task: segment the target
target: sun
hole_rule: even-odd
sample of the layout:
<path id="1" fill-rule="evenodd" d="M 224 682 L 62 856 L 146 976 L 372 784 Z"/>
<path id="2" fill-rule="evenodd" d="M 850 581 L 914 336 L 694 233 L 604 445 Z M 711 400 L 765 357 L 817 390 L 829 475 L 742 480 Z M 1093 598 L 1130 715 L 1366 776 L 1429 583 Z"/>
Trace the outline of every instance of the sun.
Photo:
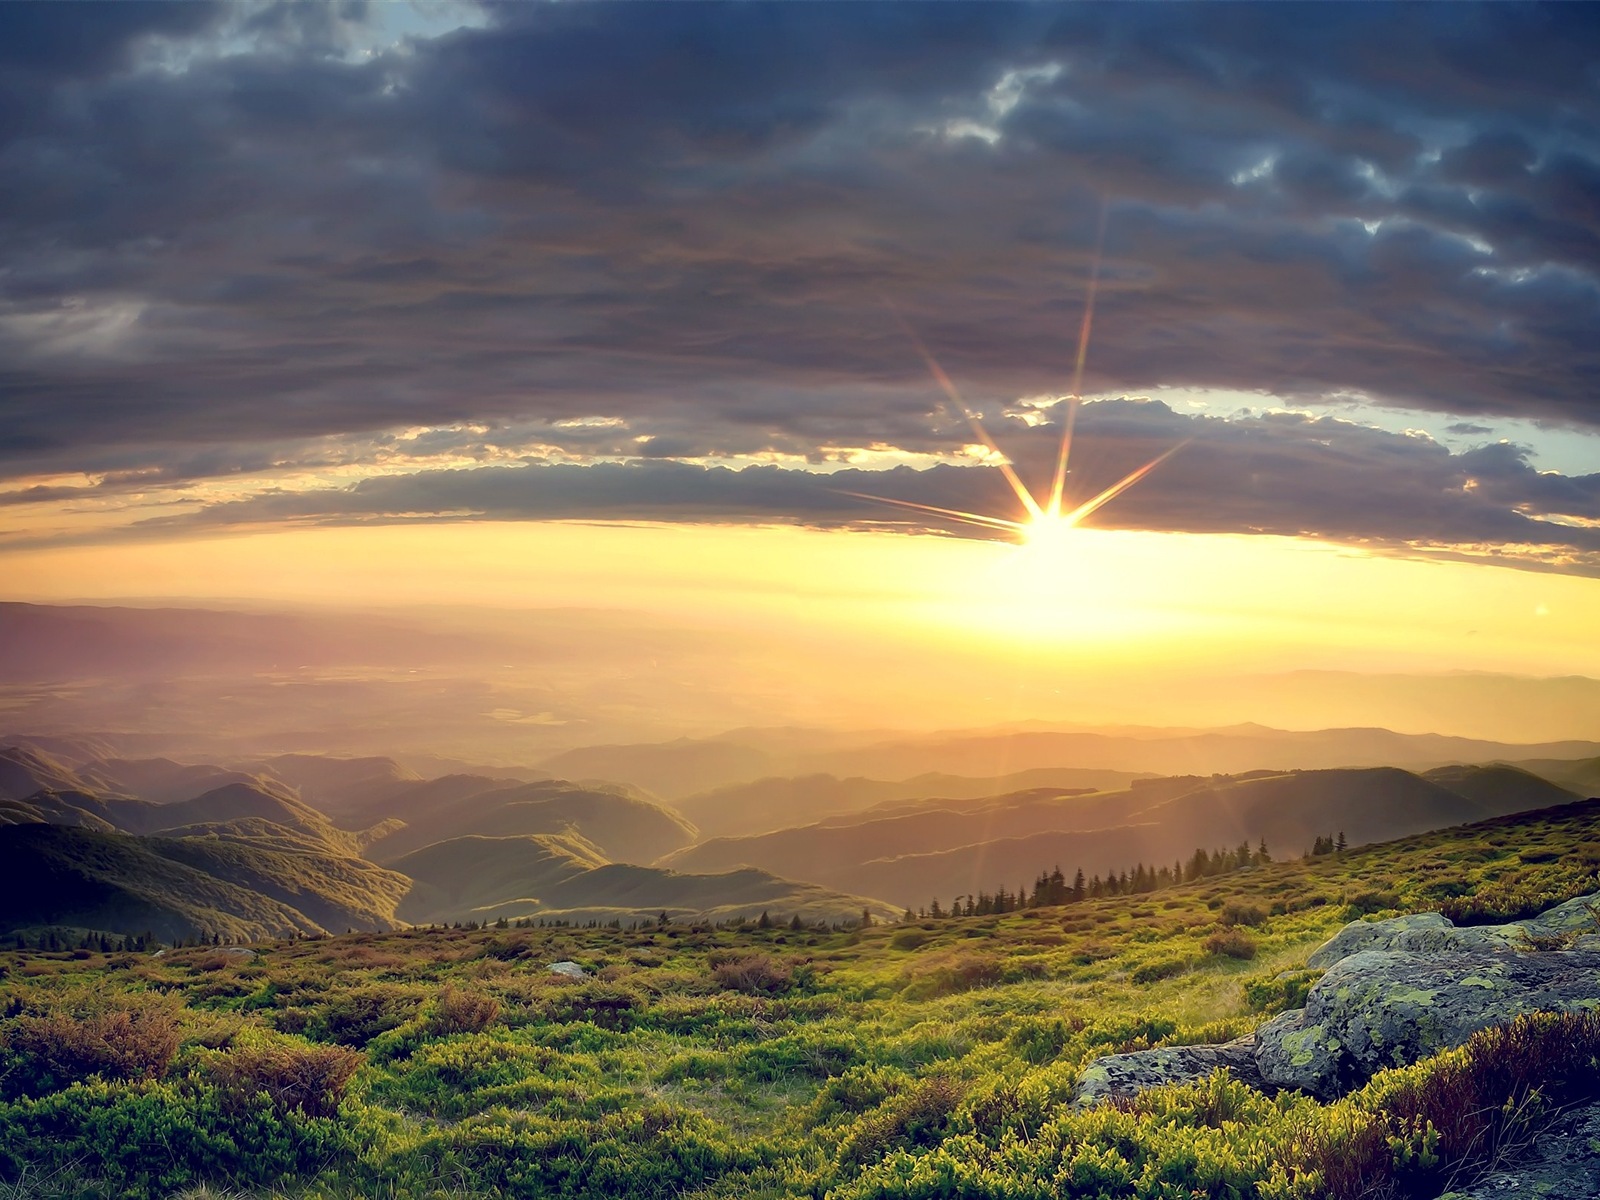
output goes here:
<path id="1" fill-rule="evenodd" d="M 1054 515 L 1047 512 L 1035 517 L 1021 529 L 1021 549 L 1028 554 L 1049 555 L 1069 553 L 1074 542 L 1079 540 L 1078 518 L 1074 514 Z"/>
<path id="2" fill-rule="evenodd" d="M 999 469 L 1020 505 L 1023 519 L 1019 520 L 855 492 L 842 494 L 913 510 L 1007 535 L 1019 542 L 1025 552 L 1046 562 L 1066 557 L 1078 524 L 1134 485 L 1189 443 L 1187 439 L 1131 472 L 1096 495 L 1068 509 L 1066 496 L 1071 452 L 1077 415 L 1082 403 L 1082 386 L 1092 325 L 1105 227 L 1104 210 L 1093 256 L 1070 393 L 1066 398 L 1061 436 L 1050 486 L 1043 500 L 1037 499 L 974 413 L 968 409 L 950 378 L 909 324 L 896 313 L 897 322 L 923 359 L 949 404 L 950 411 L 968 424 L 978 441 L 992 453 L 992 464 Z"/>

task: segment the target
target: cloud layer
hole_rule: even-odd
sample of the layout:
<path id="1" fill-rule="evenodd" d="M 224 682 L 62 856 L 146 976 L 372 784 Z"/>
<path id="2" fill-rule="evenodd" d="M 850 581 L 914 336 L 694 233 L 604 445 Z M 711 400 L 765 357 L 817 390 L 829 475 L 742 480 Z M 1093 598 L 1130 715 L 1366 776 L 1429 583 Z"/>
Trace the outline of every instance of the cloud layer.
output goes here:
<path id="1" fill-rule="evenodd" d="M 1261 529 L 1393 542 L 1567 546 L 1577 557 L 1592 551 L 1596 477 L 1546 477 L 1493 436 L 1499 419 L 1600 427 L 1600 18 L 1590 6 L 505 5 L 483 9 L 135 4 L 0 6 L 0 480 L 47 488 L 8 499 L 69 500 L 80 493 L 44 477 L 85 475 L 98 495 L 230 479 L 397 467 L 348 490 L 268 493 L 213 504 L 188 520 L 361 518 L 404 512 L 863 520 L 827 479 L 774 469 L 718 473 L 707 462 L 759 458 L 813 465 L 868 453 L 952 459 L 970 438 L 944 408 L 900 322 L 912 325 L 1025 464 L 1050 438 L 1022 424 L 1018 399 L 1064 391 L 1098 244 L 1100 288 L 1086 388 L 1104 396 L 1188 387 L 1258 392 L 1285 404 L 1343 399 L 1453 415 L 1476 451 L 1287 415 L 1205 423 L 1200 440 L 1103 518 L 1164 528 Z M 855 489 L 965 508 L 1005 497 L 986 472 L 949 467 L 857 481 Z M 1137 459 L 1187 418 L 1160 407 L 1091 406 L 1106 462 Z M 618 459 L 693 459 L 697 465 L 617 466 Z"/>

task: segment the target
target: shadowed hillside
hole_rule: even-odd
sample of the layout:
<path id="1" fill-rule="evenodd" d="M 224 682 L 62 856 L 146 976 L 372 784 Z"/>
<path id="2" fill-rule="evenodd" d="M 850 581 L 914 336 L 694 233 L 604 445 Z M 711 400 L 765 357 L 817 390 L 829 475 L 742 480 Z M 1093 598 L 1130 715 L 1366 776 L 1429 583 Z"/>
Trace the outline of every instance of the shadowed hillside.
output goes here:
<path id="1" fill-rule="evenodd" d="M 1044 768 L 997 777 L 977 778 L 929 773 L 896 782 L 858 777 L 843 779 L 828 774 L 768 778 L 698 793 L 673 802 L 673 807 L 694 823 L 705 837 L 753 834 L 793 825 L 797 819 L 819 820 L 907 803 L 925 803 L 931 797 L 958 799 L 988 797 L 1035 788 L 1078 789 L 1088 791 L 1126 787 L 1139 774 L 1084 768 Z"/>
<path id="2" fill-rule="evenodd" d="M 466 917 L 477 920 L 541 918 L 574 921 L 654 921 L 662 911 L 675 919 L 690 917 L 715 920 L 770 911 L 787 920 L 798 914 L 804 921 L 855 921 L 865 909 L 879 919 L 892 919 L 899 911 L 883 903 L 749 869 L 719 874 L 682 874 L 658 868 L 606 862 L 595 847 L 574 835 L 499 838 L 465 837 L 437 843 L 392 864 L 417 882 L 399 910 L 405 919 L 420 923 Z"/>
<path id="3" fill-rule="evenodd" d="M 457 800 L 439 806 L 411 805 L 406 826 L 372 844 L 368 856 L 386 864 L 432 843 L 465 835 L 499 837 L 538 834 L 579 833 L 613 861 L 648 862 L 692 842 L 696 829 L 677 815 L 620 787 L 586 786 L 555 779 L 481 792 L 470 786 Z"/>
<path id="4" fill-rule="evenodd" d="M 357 928 L 393 928 L 393 906 L 405 884 L 402 878 L 363 862 L 308 854 L 291 855 L 212 839 L 143 838 L 78 828 L 33 824 L 0 828 L 0 922 L 11 928 L 62 926 L 129 934 L 150 931 L 165 941 L 216 936 L 235 941 Z"/>
<path id="5" fill-rule="evenodd" d="M 854 892 L 868 888 L 899 905 L 916 906 L 935 896 L 1015 887 L 1052 866 L 1095 873 L 1130 871 L 1137 863 L 1170 864 L 1196 850 L 1265 841 L 1281 853 L 1298 855 L 1320 836 L 1343 830 L 1352 839 L 1375 841 L 1572 800 L 1575 796 L 1523 772 L 1464 767 L 1446 775 L 1461 791 L 1395 768 L 1254 774 L 1221 780 L 1167 779 L 1148 781 L 1123 792 L 1071 797 L 1044 791 L 936 807 L 937 802 L 895 815 L 830 821 L 755 837 L 713 839 L 661 860 L 676 869 L 710 871 L 748 865 Z"/>

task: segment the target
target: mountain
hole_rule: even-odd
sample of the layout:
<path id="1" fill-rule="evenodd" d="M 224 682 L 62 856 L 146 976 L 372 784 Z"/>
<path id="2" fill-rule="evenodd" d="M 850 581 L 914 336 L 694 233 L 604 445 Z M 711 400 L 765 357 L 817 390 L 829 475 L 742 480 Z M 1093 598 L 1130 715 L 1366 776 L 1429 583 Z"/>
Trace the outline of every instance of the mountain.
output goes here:
<path id="1" fill-rule="evenodd" d="M 249 940 L 359 928 L 394 928 L 393 905 L 406 881 L 369 864 L 309 854 L 287 855 L 212 839 L 145 838 L 46 824 L 0 826 L 0 930 L 60 925 L 129 935 L 149 930 L 165 941 L 219 935 L 230 940 Z"/>
<path id="2" fill-rule="evenodd" d="M 1130 772 L 1074 768 L 1044 768 L 997 777 L 979 778 L 930 773 L 895 782 L 857 777 L 843 779 L 827 774 L 767 778 L 721 787 L 682 798 L 671 805 L 708 837 L 753 834 L 793 825 L 797 819 L 817 820 L 919 801 L 987 797 L 1034 788 L 1080 789 L 1088 791 L 1126 787 L 1138 775 Z"/>
<path id="3" fill-rule="evenodd" d="M 1573 759 L 1539 759 L 1514 762 L 1509 765 L 1532 773 L 1585 796 L 1600 796 L 1600 757 Z"/>
<path id="4" fill-rule="evenodd" d="M 396 860 L 391 866 L 416 882 L 399 909 L 403 918 L 416 924 L 464 918 L 521 902 L 530 912 L 543 905 L 542 895 L 562 882 L 608 864 L 597 848 L 576 835 L 527 835 L 510 837 L 465 836 L 435 843 Z"/>
<path id="5" fill-rule="evenodd" d="M 47 790 L 88 790 L 90 785 L 69 768 L 44 752 L 17 746 L 0 749 L 0 799 L 21 800 L 37 792 Z"/>
<path id="6" fill-rule="evenodd" d="M 398 827 L 391 822 L 360 833 L 338 828 L 324 815 L 281 789 L 282 785 L 258 780 L 226 784 L 185 801 L 163 804 L 124 797 L 102 795 L 82 789 L 37 792 L 0 810 L 0 820 L 16 823 L 34 821 L 112 831 L 141 836 L 212 836 L 241 842 L 267 836 L 276 846 L 293 845 L 332 855 L 358 856 L 368 843 Z"/>
<path id="7" fill-rule="evenodd" d="M 77 766 L 77 774 L 91 786 L 159 804 L 188 800 L 210 790 L 232 783 L 267 786 L 260 776 L 208 764 L 186 764 L 162 757 L 140 759 L 102 758 L 89 760 Z"/>
<path id="8" fill-rule="evenodd" d="M 729 783 L 774 774 L 775 757 L 766 750 L 723 739 L 700 740 L 681 738 L 671 742 L 628 745 L 602 745 L 571 750 L 540 762 L 539 769 L 556 777 L 605 779 L 635 784 L 668 801 Z"/>
<path id="9" fill-rule="evenodd" d="M 1069 874 L 1080 867 L 1092 875 L 1187 858 L 1194 850 L 1265 841 L 1282 854 L 1299 854 L 1319 836 L 1344 831 L 1353 842 L 1377 841 L 1573 800 L 1574 796 L 1522 772 L 1475 768 L 1455 769 L 1431 781 L 1395 767 L 1278 773 L 1257 772 L 1237 777 L 1163 779 L 1141 782 L 1122 792 L 1070 796 L 1046 789 L 966 802 L 931 802 L 910 811 L 832 820 L 753 837 L 712 839 L 666 857 L 658 864 L 682 870 L 715 871 L 746 865 L 852 892 L 865 891 L 905 906 L 924 904 L 930 896 L 1017 887 L 1058 864 Z"/>
<path id="10" fill-rule="evenodd" d="M 785 920 L 798 913 L 806 921 L 856 920 L 865 907 L 880 919 L 891 919 L 899 912 L 884 903 L 776 877 L 753 868 L 718 874 L 682 874 L 664 869 L 606 862 L 593 845 L 575 836 L 538 835 L 515 837 L 462 837 L 435 844 L 396 861 L 392 866 L 417 882 L 398 910 L 405 919 L 418 923 L 468 918 L 476 920 L 533 917 L 578 921 L 618 919 L 628 923 L 652 920 L 663 911 L 678 919 L 693 917 L 716 920 L 743 915 L 753 918 L 764 910 Z"/>
<path id="11" fill-rule="evenodd" d="M 1600 756 L 1600 741 L 1564 741 L 1521 745 L 1437 734 L 1404 734 L 1379 727 L 1289 731 L 1249 723 L 1222 728 L 1090 727 L 1030 724 L 883 738 L 869 743 L 805 731 L 737 731 L 710 738 L 639 744 L 600 745 L 569 751 L 540 763 L 541 770 L 568 778 L 596 778 L 636 784 L 669 801 L 768 778 L 827 775 L 842 779 L 898 780 L 933 773 L 972 778 L 997 778 L 1037 769 L 1081 768 L 1147 775 L 1235 773 L 1256 769 L 1295 770 L 1394 765 L 1418 769 L 1459 762 Z"/>
<path id="12" fill-rule="evenodd" d="M 340 813 L 376 803 L 421 780 L 421 776 L 386 756 L 351 757 L 311 754 L 283 754 L 252 764 L 250 769 L 269 774 L 294 788 L 303 800 L 331 814 Z"/>
<path id="13" fill-rule="evenodd" d="M 1431 734 L 1402 734 L 1384 729 L 1332 729 L 1296 732 L 1243 724 L 1226 729 L 1199 731 L 1148 730 L 1125 732 L 1030 730 L 928 736 L 822 755 L 806 760 L 812 770 L 892 779 L 930 770 L 977 776 L 1043 767 L 1081 766 L 1167 775 L 1229 773 L 1261 769 L 1302 770 L 1373 766 L 1429 767 L 1451 763 L 1545 757 L 1566 758 L 1600 754 L 1600 742 L 1558 742 L 1524 746 Z"/>
<path id="14" fill-rule="evenodd" d="M 590 842 L 611 861 L 650 862 L 695 840 L 696 829 L 678 815 L 623 788 L 604 785 L 582 785 L 554 779 L 480 792 L 471 790 L 454 801 L 433 808 L 409 807 L 405 826 L 376 841 L 366 852 L 374 861 L 388 863 L 436 842 L 467 835 L 494 837 L 577 833 Z"/>

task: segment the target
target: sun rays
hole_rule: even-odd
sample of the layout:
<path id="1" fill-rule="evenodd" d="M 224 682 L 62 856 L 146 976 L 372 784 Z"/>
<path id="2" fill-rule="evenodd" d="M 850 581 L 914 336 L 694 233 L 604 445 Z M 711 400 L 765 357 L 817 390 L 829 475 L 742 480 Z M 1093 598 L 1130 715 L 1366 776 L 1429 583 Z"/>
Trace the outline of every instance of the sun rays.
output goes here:
<path id="1" fill-rule="evenodd" d="M 1063 400 L 1062 430 L 1048 492 L 1042 503 L 1021 479 L 1014 466 L 973 411 L 968 408 L 952 380 L 910 324 L 891 305 L 889 309 L 925 363 L 944 396 L 950 413 L 966 423 L 992 459 L 1020 504 L 1022 520 L 858 492 L 840 494 L 921 512 L 948 520 L 1007 533 L 1033 549 L 1063 549 L 1069 534 L 1082 522 L 1150 474 L 1189 443 L 1182 441 L 1074 507 L 1066 509 L 1067 487 L 1077 416 L 1082 403 L 1082 386 L 1098 290 L 1105 228 L 1104 208 L 1091 261 L 1084 311 L 1078 334 L 1071 391 Z"/>

